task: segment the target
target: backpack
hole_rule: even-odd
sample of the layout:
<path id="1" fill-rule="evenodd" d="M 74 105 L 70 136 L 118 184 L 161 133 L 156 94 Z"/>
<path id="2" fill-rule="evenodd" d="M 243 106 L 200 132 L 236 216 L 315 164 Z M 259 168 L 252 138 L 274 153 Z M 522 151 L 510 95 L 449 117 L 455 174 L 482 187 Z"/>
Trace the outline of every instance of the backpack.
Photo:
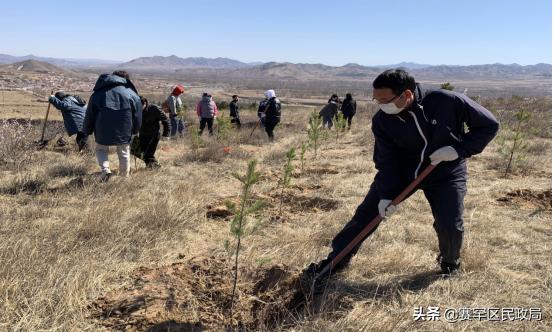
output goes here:
<path id="1" fill-rule="evenodd" d="M 168 106 L 168 102 L 166 99 L 161 105 L 163 112 L 168 114 L 170 113 L 169 104 Z"/>

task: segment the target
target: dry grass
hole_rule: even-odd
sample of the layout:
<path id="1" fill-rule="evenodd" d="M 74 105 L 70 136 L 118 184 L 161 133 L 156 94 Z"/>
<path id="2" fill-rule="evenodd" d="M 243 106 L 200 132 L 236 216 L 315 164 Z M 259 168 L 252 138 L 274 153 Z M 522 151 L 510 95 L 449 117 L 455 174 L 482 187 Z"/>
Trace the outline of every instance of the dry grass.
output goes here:
<path id="1" fill-rule="evenodd" d="M 207 153 L 201 161 L 182 159 L 192 153 L 186 140 L 162 141 L 158 154 L 164 168 L 150 172 L 140 163 L 128 181 L 114 176 L 107 184 L 98 182 L 94 156 L 55 152 L 51 148 L 37 152 L 31 165 L 23 171 L 0 171 L 0 195 L 0 330 L 51 331 L 103 330 L 99 322 L 91 318 L 90 304 L 100 296 L 131 283 L 130 272 L 139 267 L 165 266 L 184 258 L 227 257 L 223 244 L 230 236 L 227 222 L 206 217 L 207 205 L 217 206 L 239 193 L 239 183 L 229 175 L 236 171 L 243 173 L 250 155 L 259 160 L 263 179 L 254 192 L 270 201 L 288 148 L 299 145 L 306 136 L 304 128 L 310 109 L 284 107 L 283 126 L 276 131 L 277 143 L 268 143 L 260 130 L 250 139 L 247 125 L 240 134 L 240 149 L 247 154 L 236 157 Z M 347 271 L 332 282 L 325 296 L 301 313 L 297 313 L 277 329 L 296 331 L 446 330 L 547 331 L 551 329 L 551 210 L 497 200 L 516 189 L 551 190 L 550 154 L 547 142 L 537 141 L 532 171 L 501 180 L 501 170 L 494 167 L 497 158 L 494 146 L 469 162 L 470 178 L 465 213 L 464 275 L 454 280 L 434 278 L 437 245 L 430 210 L 422 194 L 416 194 L 401 206 L 400 211 L 367 240 Z M 315 204 L 285 204 L 283 220 L 271 220 L 276 210 L 268 208 L 261 212 L 264 228 L 245 239 L 241 265 L 253 268 L 281 264 L 297 270 L 327 255 L 331 239 L 349 219 L 366 193 L 374 175 L 369 113 L 360 113 L 354 120 L 354 127 L 338 144 L 331 138 L 323 143 L 317 160 L 308 151 L 305 172 L 299 175 L 299 160 L 287 197 L 330 200 L 337 203 L 329 210 Z M 543 314 L 543 321 L 501 322 L 415 322 L 412 317 L 414 306 L 465 307 L 540 307 Z M 254 113 L 244 113 L 244 122 L 254 122 Z"/>

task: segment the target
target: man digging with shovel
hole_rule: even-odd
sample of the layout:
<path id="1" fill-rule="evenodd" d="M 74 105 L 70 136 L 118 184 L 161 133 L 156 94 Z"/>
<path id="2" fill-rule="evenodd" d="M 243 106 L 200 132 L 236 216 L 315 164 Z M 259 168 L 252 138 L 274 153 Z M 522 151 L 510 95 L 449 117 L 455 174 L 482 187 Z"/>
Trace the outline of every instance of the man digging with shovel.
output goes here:
<path id="1" fill-rule="evenodd" d="M 373 99 L 381 109 L 372 118 L 372 129 L 375 139 L 373 160 L 378 171 L 366 197 L 358 207 L 353 217 L 333 239 L 331 252 L 328 257 L 316 264 L 312 263 L 303 273 L 315 285 L 321 285 L 326 278 L 346 268 L 364 240 L 374 232 L 380 223 L 394 213 L 397 204 L 418 189 L 422 189 L 431 207 L 434 220 L 433 225 L 438 237 L 439 253 L 437 260 L 443 275 L 458 275 L 461 264 L 460 255 L 463 237 L 463 214 L 467 175 L 466 158 L 481 152 L 497 133 L 500 124 L 489 111 L 464 95 L 446 90 L 436 90 L 423 93 L 413 76 L 401 69 L 383 71 L 373 82 Z M 465 134 L 464 125 L 469 129 Z"/>

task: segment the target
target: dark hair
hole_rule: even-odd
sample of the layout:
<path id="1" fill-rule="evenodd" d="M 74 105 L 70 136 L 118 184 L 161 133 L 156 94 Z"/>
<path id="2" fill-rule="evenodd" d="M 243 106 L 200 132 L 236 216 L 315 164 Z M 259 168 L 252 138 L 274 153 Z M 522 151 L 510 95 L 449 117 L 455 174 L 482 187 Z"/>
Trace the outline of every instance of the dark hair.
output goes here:
<path id="1" fill-rule="evenodd" d="M 147 104 L 148 102 L 147 98 L 143 97 L 144 96 L 139 96 L 142 104 L 143 105 Z"/>
<path id="2" fill-rule="evenodd" d="M 62 91 L 58 91 L 57 93 L 56 91 L 55 97 L 60 100 L 62 100 L 67 96 L 68 96 L 67 94 Z"/>
<path id="3" fill-rule="evenodd" d="M 234 99 L 238 98 L 238 95 L 234 95 L 233 94 L 232 99 Z"/>
<path id="4" fill-rule="evenodd" d="M 352 99 L 352 94 L 350 93 L 346 93 L 346 99 Z"/>
<path id="5" fill-rule="evenodd" d="M 376 78 L 373 82 L 373 88 L 375 89 L 390 88 L 395 95 L 399 95 L 405 91 L 405 90 L 409 90 L 413 92 L 416 88 L 416 83 L 414 77 L 406 71 L 402 69 L 391 69 L 385 71 L 376 77 Z"/>
<path id="6" fill-rule="evenodd" d="M 123 70 L 117 70 L 113 72 L 112 75 L 115 75 L 127 79 L 125 80 L 130 80 L 130 76 L 128 72 Z"/>

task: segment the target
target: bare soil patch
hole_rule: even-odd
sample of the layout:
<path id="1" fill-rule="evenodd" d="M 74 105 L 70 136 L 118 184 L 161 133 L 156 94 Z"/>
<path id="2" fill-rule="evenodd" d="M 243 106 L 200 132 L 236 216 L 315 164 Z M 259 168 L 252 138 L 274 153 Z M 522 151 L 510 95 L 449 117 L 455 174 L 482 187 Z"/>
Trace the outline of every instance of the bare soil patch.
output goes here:
<path id="1" fill-rule="evenodd" d="M 232 320 L 229 316 L 232 287 L 232 269 L 229 263 L 220 258 L 193 258 L 185 262 L 174 263 L 168 266 L 155 267 L 140 267 L 131 274 L 132 281 L 129 286 L 114 290 L 97 299 L 91 304 L 92 318 L 97 319 L 101 325 L 115 330 L 128 331 L 158 331 L 170 329 L 177 331 L 223 330 L 227 328 L 243 330 L 263 330 L 275 325 L 293 310 L 300 292 L 299 273 L 290 271 L 287 267 L 280 265 L 268 268 L 242 269 Z"/>
<path id="2" fill-rule="evenodd" d="M 510 205 L 514 205 L 521 208 L 532 209 L 537 208 L 547 210 L 551 210 L 552 206 L 552 202 L 551 189 L 545 190 L 519 189 L 506 193 L 506 195 L 497 199 L 497 201 Z"/>

